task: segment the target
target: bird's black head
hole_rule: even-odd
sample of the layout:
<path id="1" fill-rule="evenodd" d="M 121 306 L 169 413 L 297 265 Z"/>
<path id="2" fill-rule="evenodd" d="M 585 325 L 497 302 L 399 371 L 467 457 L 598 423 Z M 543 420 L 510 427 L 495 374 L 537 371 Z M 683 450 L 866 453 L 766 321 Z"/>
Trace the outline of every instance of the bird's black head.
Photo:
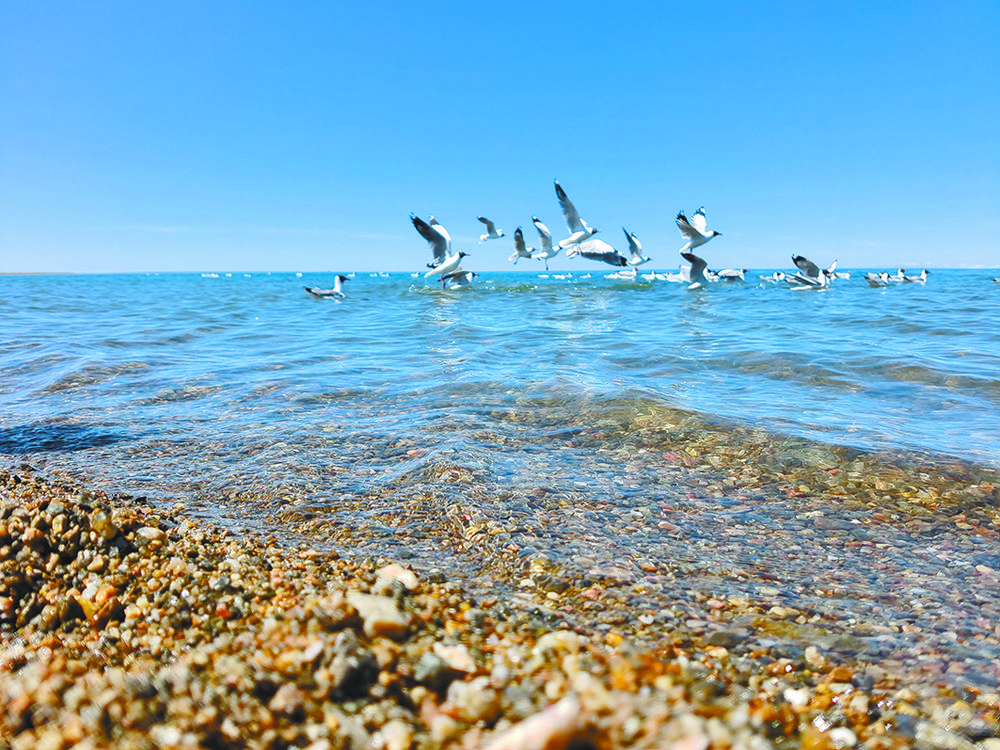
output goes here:
<path id="1" fill-rule="evenodd" d="M 470 254 L 463 251 L 461 251 L 460 250 L 459 255 L 460 258 L 465 257 L 469 255 Z"/>

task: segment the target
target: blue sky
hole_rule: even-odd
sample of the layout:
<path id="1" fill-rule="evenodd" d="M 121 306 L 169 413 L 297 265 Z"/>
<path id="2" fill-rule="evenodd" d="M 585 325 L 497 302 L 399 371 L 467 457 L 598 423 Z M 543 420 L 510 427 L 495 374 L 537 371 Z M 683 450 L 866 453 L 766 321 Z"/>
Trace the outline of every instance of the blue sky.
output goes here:
<path id="1" fill-rule="evenodd" d="M 656 268 L 676 268 L 682 241 L 673 220 L 676 212 L 705 206 L 710 226 L 724 233 L 702 249 L 711 267 L 787 268 L 793 253 L 854 268 L 999 266 L 1000 256 L 1000 4 L 993 0 L 945 2 L 529 2 L 353 3 L 301 2 L 0 2 L 0 272 L 251 271 L 416 271 L 431 258 L 426 245 L 409 223 L 409 215 L 436 216 L 450 231 L 470 270 L 510 269 L 508 238 L 478 245 L 479 215 L 491 216 L 510 238 L 518 225 L 537 244 L 530 216 L 539 215 L 558 236 L 566 230 L 551 182 L 557 177 L 589 224 L 599 227 L 604 240 L 624 249 L 623 224 L 640 237 Z M 560 259 L 552 268 L 594 267 L 584 261 Z"/>

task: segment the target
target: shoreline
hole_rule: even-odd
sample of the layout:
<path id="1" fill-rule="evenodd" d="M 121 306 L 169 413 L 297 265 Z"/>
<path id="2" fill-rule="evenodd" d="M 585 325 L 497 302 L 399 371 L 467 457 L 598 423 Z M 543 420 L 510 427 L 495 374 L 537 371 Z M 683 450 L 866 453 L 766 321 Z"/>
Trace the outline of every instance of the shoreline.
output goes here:
<path id="1" fill-rule="evenodd" d="M 134 499 L 49 481 L 26 469 L 0 474 L 0 571 L 0 706 L 0 746 L 9 747 L 375 747 L 562 748 L 566 747 L 897 748 L 914 746 L 1000 749 L 1000 694 L 981 685 L 945 686 L 928 674 L 920 678 L 892 659 L 876 663 L 854 656 L 851 642 L 824 643 L 824 622 L 779 600 L 702 597 L 681 601 L 685 616 L 672 625 L 632 621 L 629 600 L 635 586 L 606 577 L 580 589 L 541 569 L 528 589 L 522 586 L 520 567 L 498 582 L 519 594 L 509 596 L 471 590 L 466 581 L 414 572 L 389 559 L 352 561 L 302 544 L 291 548 L 261 534 L 237 538 L 231 531 L 185 516 L 181 505 L 159 510 Z M 802 649 L 788 645 L 801 637 L 814 640 Z M 506 575 L 500 565 L 489 577 Z"/>

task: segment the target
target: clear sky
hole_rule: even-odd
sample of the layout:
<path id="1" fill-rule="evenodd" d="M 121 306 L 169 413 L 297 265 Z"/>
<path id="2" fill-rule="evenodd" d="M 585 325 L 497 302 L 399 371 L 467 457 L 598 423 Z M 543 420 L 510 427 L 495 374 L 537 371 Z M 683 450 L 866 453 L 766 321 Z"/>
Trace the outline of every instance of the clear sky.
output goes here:
<path id="1" fill-rule="evenodd" d="M 871 269 L 1000 265 L 1000 4 L 997 0 L 796 2 L 709 0 L 702 2 L 337 2 L 0 0 L 0 272 L 261 271 L 417 271 L 431 254 L 408 220 L 411 213 L 441 220 L 472 270 L 506 269 L 516 226 L 537 246 L 531 215 L 541 217 L 559 238 L 567 233 L 551 182 L 557 178 L 600 237 L 624 249 L 623 224 L 640 237 L 656 268 L 676 268 L 682 241 L 674 222 L 676 212 L 705 206 L 710 226 L 724 233 L 701 252 L 712 267 L 787 268 L 794 252 L 825 265 Z M 509 236 L 478 246 L 479 214 L 492 217 Z M 552 268 L 594 268 L 594 263 L 562 259 Z"/>

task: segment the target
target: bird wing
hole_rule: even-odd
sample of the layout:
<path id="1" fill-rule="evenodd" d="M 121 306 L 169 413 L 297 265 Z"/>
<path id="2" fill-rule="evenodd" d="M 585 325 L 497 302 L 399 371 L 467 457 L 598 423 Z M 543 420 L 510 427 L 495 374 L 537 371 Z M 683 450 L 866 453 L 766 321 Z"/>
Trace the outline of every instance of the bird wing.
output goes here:
<path id="1" fill-rule="evenodd" d="M 628 242 L 630 254 L 634 257 L 638 258 L 641 257 L 641 253 L 642 247 L 636 236 L 623 227 L 622 228 Z"/>
<path id="2" fill-rule="evenodd" d="M 820 270 L 817 265 L 805 257 L 798 255 L 794 255 L 792 258 L 794 264 L 806 275 L 814 278 L 818 278 L 820 274 Z"/>
<path id="3" fill-rule="evenodd" d="M 514 233 L 514 244 L 515 250 L 519 255 L 523 255 L 527 252 L 522 230 L 519 226 Z"/>
<path id="4" fill-rule="evenodd" d="M 677 214 L 676 223 L 683 237 L 689 241 L 703 239 L 704 235 L 695 228 L 689 221 L 683 212 Z"/>
<path id="5" fill-rule="evenodd" d="M 540 239 L 541 250 L 546 251 L 551 251 L 552 247 L 552 242 L 551 233 L 547 226 L 535 217 L 531 218 L 538 232 Z"/>
<path id="6" fill-rule="evenodd" d="M 429 244 L 432 250 L 436 265 L 444 262 L 448 253 L 448 247 L 450 238 L 439 224 L 431 225 L 416 216 L 411 215 L 411 221 L 418 232 Z"/>
<path id="7" fill-rule="evenodd" d="M 706 227 L 707 225 L 705 212 L 703 206 L 693 215 L 690 221 L 691 225 L 703 235 L 706 233 Z"/>
<path id="8" fill-rule="evenodd" d="M 479 215 L 478 220 L 484 224 L 489 235 L 493 235 L 495 232 L 495 227 L 494 222 L 487 218 Z"/>
<path id="9" fill-rule="evenodd" d="M 707 266 L 707 262 L 699 256 L 692 254 L 694 253 L 684 252 L 681 256 L 691 264 L 690 274 L 692 278 L 697 276 L 703 272 Z"/>
<path id="10" fill-rule="evenodd" d="M 585 224 L 580 218 L 578 213 L 574 205 L 569 199 L 562 187 L 555 181 L 554 183 L 557 196 L 567 224 L 570 232 L 573 233 L 580 231 L 589 231 Z"/>
<path id="11" fill-rule="evenodd" d="M 627 264 L 627 260 L 612 246 L 608 243 L 602 240 L 596 238 L 592 238 L 583 242 L 577 244 L 577 254 L 589 259 L 604 262 L 614 266 L 622 266 Z"/>

